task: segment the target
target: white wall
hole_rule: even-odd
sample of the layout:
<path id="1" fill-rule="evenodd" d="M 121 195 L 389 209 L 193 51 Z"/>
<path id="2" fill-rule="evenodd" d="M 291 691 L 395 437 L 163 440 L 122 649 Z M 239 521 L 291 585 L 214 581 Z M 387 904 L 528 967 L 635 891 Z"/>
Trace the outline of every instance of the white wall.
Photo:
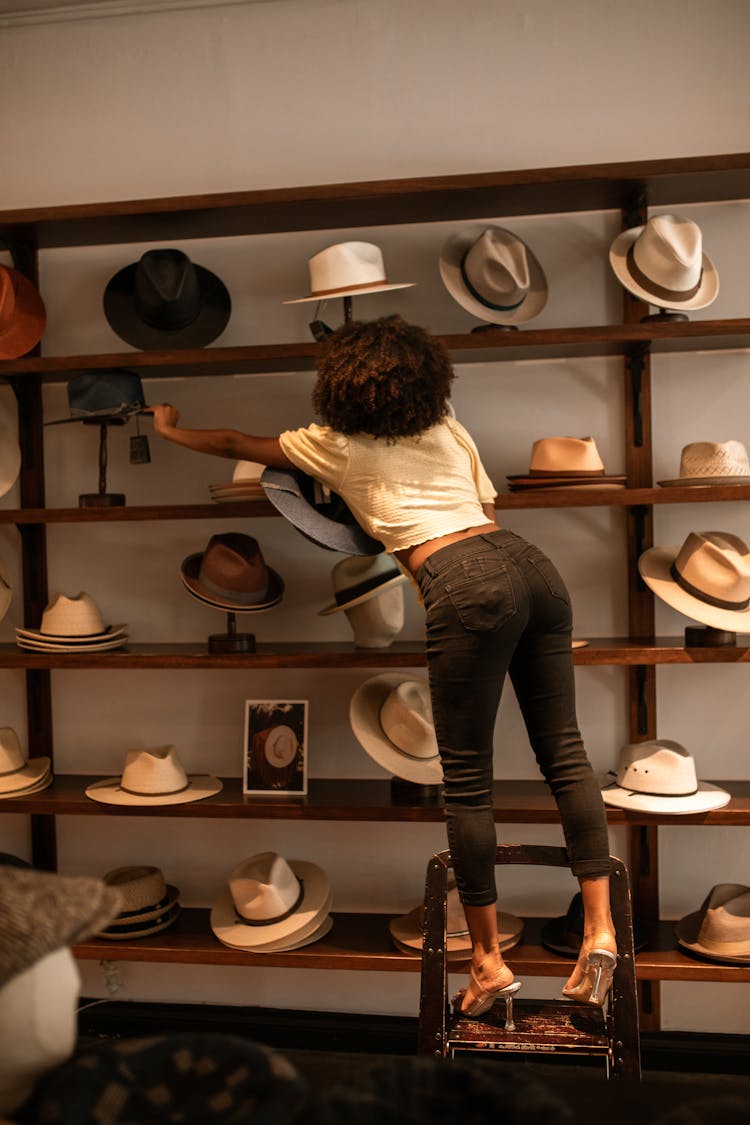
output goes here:
<path id="1" fill-rule="evenodd" d="M 296 184 L 740 151 L 747 145 L 746 49 L 750 11 L 740 0 L 705 6 L 691 0 L 621 4 L 414 0 L 286 0 L 235 7 L 6 30 L 0 42 L 1 208 Z M 365 674 L 289 672 L 52 673 L 58 769 L 117 774 L 127 748 L 174 742 L 188 768 L 239 775 L 244 698 L 270 696 L 311 699 L 310 766 L 312 776 L 384 777 L 358 746 L 347 724 L 348 699 Z M 420 899 L 426 858 L 444 843 L 442 826 L 184 821 L 83 817 L 60 820 L 60 865 L 69 872 L 102 872 L 126 862 L 158 862 L 189 905 L 210 905 L 231 866 L 265 847 L 320 862 L 330 874 L 338 910 L 407 910 Z M 91 591 L 110 621 L 128 621 L 135 640 L 199 640 L 223 626 L 219 614 L 185 596 L 178 576 L 180 560 L 236 521 L 49 527 L 50 590 Z M 458 415 L 473 431 L 495 483 L 527 467 L 532 440 L 552 433 L 592 433 L 610 471 L 623 470 L 621 374 L 617 360 L 591 359 L 462 367 L 454 395 Z M 417 1006 L 417 975 L 292 972 L 122 965 L 123 997 L 414 1014 Z M 280 304 L 307 291 L 306 259 L 319 248 L 352 234 L 337 231 L 179 244 L 223 277 L 233 295 L 233 317 L 219 344 L 304 340 L 312 307 Z M 675 476 L 683 443 L 698 439 L 750 441 L 746 353 L 665 357 L 654 359 L 655 478 Z M 551 552 L 573 590 L 578 635 L 625 634 L 624 515 L 616 509 L 516 513 L 505 522 Z M 703 777 L 746 778 L 746 669 L 731 666 L 658 669 L 659 734 L 687 744 Z M 551 295 L 538 327 L 615 322 L 621 294 L 606 265 L 616 214 L 512 220 L 545 264 Z M 47 354 L 126 350 L 100 314 L 101 290 L 118 267 L 138 258 L 140 246 L 45 252 L 41 283 L 50 318 L 43 346 Z M 147 380 L 147 396 L 176 402 L 188 424 L 237 426 L 268 433 L 309 420 L 310 373 L 224 379 Z M 277 518 L 246 526 L 288 583 L 283 604 L 251 623 L 259 639 L 348 639 L 346 619 L 316 615 L 330 597 L 330 557 Z M 358 316 L 396 311 L 437 331 L 468 331 L 475 323 L 444 291 L 436 267 L 439 248 L 456 223 L 355 231 L 383 247 L 391 279 L 418 281 L 416 288 L 354 301 Z M 694 909 L 716 881 L 748 882 L 748 830 L 675 827 L 661 830 L 663 914 L 674 919 Z M 130 467 L 126 431 L 111 436 L 109 482 L 133 504 L 207 499 L 207 483 L 226 478 L 232 466 L 152 440 L 152 465 Z M 696 316 L 744 316 L 750 206 L 738 203 L 681 209 L 700 222 L 723 284 L 715 305 Z M 595 768 L 610 770 L 628 733 L 625 670 L 580 668 L 577 673 L 581 723 Z M 745 987 L 673 984 L 664 989 L 664 1025 L 688 1029 L 749 1031 Z M 61 426 L 46 432 L 48 504 L 70 505 L 96 482 L 95 434 Z M 657 507 L 656 542 L 681 542 L 689 529 L 717 525 L 750 538 L 746 505 Z M 531 888 L 510 872 L 501 885 L 503 906 L 522 914 L 563 913 L 575 888 L 568 876 L 541 873 Z M 496 729 L 497 777 L 537 776 L 510 689 Z M 0 672 L 1 724 L 25 726 L 22 673 Z M 503 842 L 562 842 L 556 827 L 500 826 Z M 0 819 L 0 847 L 28 854 L 25 819 L 9 815 Z M 17 579 L 18 537 L 0 528 L 0 560 Z M 44 392 L 48 419 L 67 414 L 64 385 Z M 423 636 L 422 612 L 409 593 L 404 637 Z M 680 634 L 687 620 L 659 606 L 657 631 Z M 85 992 L 105 994 L 96 964 L 84 964 Z M 7 641 L 22 618 L 18 597 L 0 630 Z M 553 995 L 560 982 L 529 981 L 532 994 Z M 0 386 L 0 411 L 12 413 L 11 394 Z M 612 849 L 622 853 L 625 834 L 612 830 Z M 340 308 L 330 306 L 323 319 L 340 320 Z M 0 503 L 17 506 L 15 488 Z"/>

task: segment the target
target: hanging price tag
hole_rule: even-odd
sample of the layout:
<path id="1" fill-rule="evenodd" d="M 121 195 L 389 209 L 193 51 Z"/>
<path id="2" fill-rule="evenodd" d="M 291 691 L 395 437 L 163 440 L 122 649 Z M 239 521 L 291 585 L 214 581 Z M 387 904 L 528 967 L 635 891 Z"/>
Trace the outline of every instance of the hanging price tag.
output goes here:
<path id="1" fill-rule="evenodd" d="M 136 426 L 137 434 L 130 437 L 130 464 L 141 464 L 150 463 L 150 453 L 148 439 L 147 435 L 140 433 L 138 415 L 136 415 Z"/>

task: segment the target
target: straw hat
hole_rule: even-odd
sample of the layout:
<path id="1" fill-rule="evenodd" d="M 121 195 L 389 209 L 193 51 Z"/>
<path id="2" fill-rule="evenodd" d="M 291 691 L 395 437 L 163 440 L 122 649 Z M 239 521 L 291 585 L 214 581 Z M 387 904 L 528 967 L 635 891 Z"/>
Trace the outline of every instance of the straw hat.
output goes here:
<path id="1" fill-rule="evenodd" d="M 87 787 L 85 795 L 99 802 L 114 805 L 139 806 L 157 806 L 187 803 L 203 799 L 219 793 L 223 787 L 219 779 L 210 775 L 187 775 L 172 744 L 150 749 L 132 749 L 127 752 L 122 776 L 100 780 Z"/>
<path id="2" fill-rule="evenodd" d="M 512 232 L 498 226 L 472 225 L 449 237 L 441 249 L 439 264 L 442 279 L 447 289 L 457 302 L 479 319 L 496 324 L 516 324 L 525 323 L 541 312 L 547 301 L 547 281 L 541 266 L 529 247 Z"/>
<path id="3" fill-rule="evenodd" d="M 0 622 L 4 618 L 10 606 L 12 599 L 12 588 L 2 573 L 0 573 Z"/>
<path id="4" fill-rule="evenodd" d="M 350 609 L 380 594 L 385 590 L 404 583 L 408 579 L 389 555 L 383 553 L 373 556 L 350 556 L 341 560 L 334 566 L 331 574 L 335 601 L 318 611 L 318 615 L 327 615 L 343 610 Z"/>
<path id="5" fill-rule="evenodd" d="M 684 815 L 709 811 L 725 806 L 731 799 L 730 793 L 711 783 L 698 781 L 694 759 L 685 747 L 673 740 L 658 739 L 625 745 L 620 751 L 615 783 L 610 784 L 601 791 L 605 804 L 638 812 Z"/>
<path id="6" fill-rule="evenodd" d="M 382 252 L 378 246 L 366 242 L 352 241 L 336 244 L 325 248 L 309 259 L 310 295 L 292 300 L 285 300 L 283 304 L 294 304 L 350 295 L 360 295 L 411 287 L 416 283 L 388 283 L 386 276 Z"/>
<path id="7" fill-rule="evenodd" d="M 106 928 L 97 931 L 95 936 L 111 940 L 124 940 L 142 937 L 161 931 L 174 923 L 179 915 L 179 892 L 177 887 L 166 884 L 163 874 L 157 866 L 123 866 L 110 871 L 104 875 L 104 882 L 118 891 L 122 899 L 121 909 Z"/>
<path id="8" fill-rule="evenodd" d="M 26 758 L 14 728 L 0 726 L 0 799 L 16 796 L 48 787 L 52 780 L 49 757 Z"/>
<path id="9" fill-rule="evenodd" d="M 677 922 L 675 929 L 678 942 L 685 949 L 716 961 L 743 964 L 750 963 L 750 887 L 739 884 L 723 883 L 714 886 L 698 910 L 685 916 Z"/>
<path id="10" fill-rule="evenodd" d="M 30 281 L 20 271 L 0 264 L 0 360 L 17 358 L 26 354 L 38 343 L 42 336 L 46 325 L 46 311 L 40 294 Z"/>
<path id="11" fill-rule="evenodd" d="M 350 703 L 350 723 L 355 736 L 370 757 L 396 777 L 420 785 L 438 785 L 442 783 L 442 768 L 435 734 L 428 682 L 424 679 L 416 679 L 398 671 L 379 675 L 367 680 L 355 691 Z"/>
<path id="12" fill-rule="evenodd" d="M 662 486 L 694 486 L 718 484 L 743 484 L 750 483 L 750 460 L 744 445 L 738 441 L 731 440 L 723 443 L 716 443 L 704 441 L 694 442 L 683 447 L 680 460 L 679 477 L 675 479 L 664 480 L 657 482 Z"/>
<path id="13" fill-rule="evenodd" d="M 527 474 L 514 474 L 506 476 L 512 489 L 562 487 L 621 487 L 626 480 L 625 475 L 607 475 L 594 438 L 590 436 L 579 438 L 564 436 L 555 436 L 538 439 L 532 445 L 529 470 Z"/>
<path id="14" fill-rule="evenodd" d="M 614 239 L 609 254 L 611 266 L 622 285 L 637 297 L 658 307 L 684 309 L 700 309 L 712 304 L 719 292 L 719 279 L 714 264 L 702 250 L 702 233 L 697 224 L 686 218 L 667 214 L 653 217 L 644 225 L 628 229 Z"/>
<path id="15" fill-rule="evenodd" d="M 666 603 L 685 615 L 705 625 L 721 630 L 740 631 L 750 626 L 750 549 L 738 536 L 722 531 L 690 532 L 680 547 L 654 547 L 645 551 L 638 560 L 639 571 L 649 588 Z"/>
<path id="16" fill-rule="evenodd" d="M 446 951 L 449 960 L 463 960 L 472 955 L 472 945 L 467 923 L 454 878 L 449 876 L 446 905 Z M 396 946 L 404 952 L 412 954 L 421 954 L 423 947 L 424 915 L 425 911 L 423 902 L 406 914 L 389 920 L 389 930 Z M 523 931 L 523 920 L 510 913 L 497 911 L 498 931 L 501 951 L 508 950 L 518 943 Z"/>
<path id="17" fill-rule="evenodd" d="M 0 417 L 0 497 L 6 495 L 14 485 L 19 475 L 21 464 L 21 452 L 17 438 L 10 428 L 5 426 Z"/>
<path id="18" fill-rule="evenodd" d="M 231 532 L 212 536 L 205 550 L 188 556 L 181 565 L 182 582 L 190 593 L 199 600 L 221 609 L 239 612 L 256 612 L 272 608 L 281 600 L 284 590 L 284 582 L 276 571 L 267 566 L 257 540 L 242 533 Z"/>
<path id="19" fill-rule="evenodd" d="M 211 911 L 211 929 L 220 940 L 235 947 L 258 952 L 289 949 L 292 944 L 307 944 L 315 939 L 330 910 L 332 899 L 329 880 L 323 869 L 308 861 L 288 860 L 276 852 L 268 851 L 251 856 L 231 871 L 227 886 Z"/>

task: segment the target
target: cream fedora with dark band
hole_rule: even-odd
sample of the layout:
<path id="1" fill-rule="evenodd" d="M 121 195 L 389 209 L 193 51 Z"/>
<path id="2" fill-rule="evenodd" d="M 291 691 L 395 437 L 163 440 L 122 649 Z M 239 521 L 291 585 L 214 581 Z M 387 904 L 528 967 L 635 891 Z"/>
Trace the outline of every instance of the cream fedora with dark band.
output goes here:
<path id="1" fill-rule="evenodd" d="M 681 547 L 654 547 L 644 552 L 638 562 L 639 571 L 649 588 L 665 602 L 685 615 L 700 623 L 720 630 L 741 631 L 750 629 L 750 549 L 738 536 L 722 531 L 690 532 Z"/>
<path id="2" fill-rule="evenodd" d="M 352 241 L 333 245 L 324 249 L 308 260 L 311 292 L 308 296 L 282 302 L 287 305 L 321 300 L 348 295 L 360 295 L 411 287 L 416 283 L 391 283 L 387 280 L 382 252 L 378 246 L 367 242 Z"/>
<path id="3" fill-rule="evenodd" d="M 652 218 L 644 225 L 628 229 L 614 239 L 609 254 L 611 266 L 622 285 L 637 297 L 658 307 L 682 309 L 699 309 L 708 306 L 715 300 L 719 290 L 718 274 L 712 262 L 702 251 L 702 236 L 700 228 L 691 220 L 673 215 L 660 215 Z"/>
<path id="4" fill-rule="evenodd" d="M 684 746 L 674 740 L 659 739 L 625 745 L 620 752 L 616 780 L 601 791 L 605 804 L 620 808 L 657 814 L 687 814 L 704 812 L 722 807 L 730 801 L 731 795 L 716 785 L 698 780 L 694 759 Z"/>
<path id="5" fill-rule="evenodd" d="M 86 789 L 86 795 L 94 800 L 113 805 L 154 806 L 186 803 L 199 800 L 217 794 L 224 787 L 219 779 L 210 775 L 187 775 L 178 757 L 174 746 L 167 745 L 151 749 L 132 749 L 127 752 L 124 769 L 121 777 L 103 779 L 95 782 Z"/>
<path id="6" fill-rule="evenodd" d="M 396 777 L 420 785 L 437 785 L 442 783 L 442 769 L 435 733 L 427 681 L 397 672 L 383 674 L 370 678 L 356 690 L 350 702 L 350 722 L 354 734 L 370 757 Z"/>
<path id="7" fill-rule="evenodd" d="M 456 301 L 475 316 L 490 323 L 510 325 L 524 323 L 540 313 L 546 304 L 548 294 L 546 278 L 542 267 L 528 246 L 512 232 L 498 226 L 472 225 L 451 236 L 442 247 L 439 262 L 440 273 L 445 286 Z"/>

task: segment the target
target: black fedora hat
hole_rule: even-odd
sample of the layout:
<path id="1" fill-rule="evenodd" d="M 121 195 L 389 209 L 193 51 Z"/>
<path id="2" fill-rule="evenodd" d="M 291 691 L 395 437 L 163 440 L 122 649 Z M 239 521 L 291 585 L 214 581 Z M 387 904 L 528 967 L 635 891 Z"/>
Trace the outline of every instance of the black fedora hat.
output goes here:
<path id="1" fill-rule="evenodd" d="M 231 299 L 225 284 L 209 270 L 192 262 L 188 256 L 178 249 L 162 248 L 146 251 L 139 260 L 118 271 L 107 284 L 103 298 L 104 313 L 111 327 L 126 342 L 142 350 L 160 349 L 174 345 L 182 347 L 201 347 L 216 339 L 226 326 L 231 312 Z"/>
<path id="2" fill-rule="evenodd" d="M 95 421 L 104 422 L 120 419 L 124 420 L 143 411 L 145 400 L 140 377 L 133 371 L 126 369 L 106 369 L 86 371 L 70 380 L 67 385 L 67 393 L 70 417 L 45 423 L 51 425 L 75 422 Z"/>
<path id="3" fill-rule="evenodd" d="M 312 477 L 296 469 L 266 468 L 261 476 L 261 483 L 268 501 L 308 539 L 324 548 L 352 555 L 377 555 L 385 549 L 383 544 L 366 533 L 341 497 L 325 488 Z"/>
<path id="4" fill-rule="evenodd" d="M 584 919 L 582 896 L 580 892 L 575 894 L 571 900 L 566 915 L 550 919 L 543 925 L 541 932 L 541 942 L 544 947 L 566 958 L 577 958 L 580 952 L 583 937 Z M 634 950 L 644 949 L 648 942 L 636 922 L 634 926 Z"/>

